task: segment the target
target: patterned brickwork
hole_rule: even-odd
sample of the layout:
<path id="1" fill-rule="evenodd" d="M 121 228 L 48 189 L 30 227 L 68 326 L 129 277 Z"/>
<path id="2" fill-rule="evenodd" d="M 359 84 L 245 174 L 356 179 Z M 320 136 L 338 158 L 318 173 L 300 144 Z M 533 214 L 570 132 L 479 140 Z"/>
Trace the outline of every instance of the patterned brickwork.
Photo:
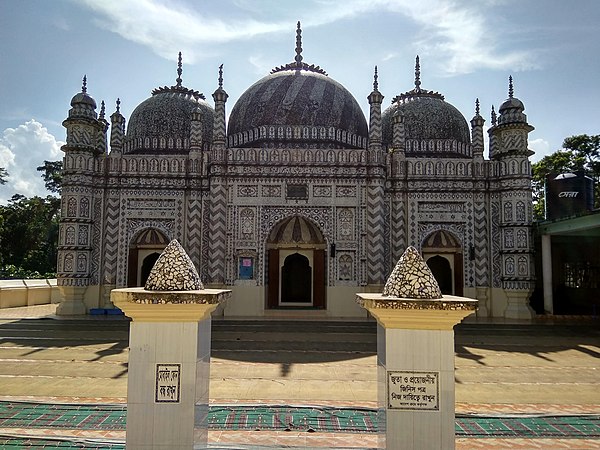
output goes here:
<path id="1" fill-rule="evenodd" d="M 484 194 L 478 194 L 475 196 L 473 221 L 474 227 L 474 246 L 475 282 L 476 286 L 489 286 L 488 265 L 489 256 L 488 241 L 488 212 L 486 209 Z"/>
<path id="2" fill-rule="evenodd" d="M 407 247 L 406 236 L 406 212 L 404 196 L 402 193 L 395 193 L 392 197 L 392 204 L 390 210 L 391 246 L 391 260 L 392 264 L 398 260 L 406 248 Z"/>
<path id="3" fill-rule="evenodd" d="M 501 255 L 500 251 L 501 245 L 500 241 L 501 237 L 500 228 L 500 203 L 496 200 L 492 200 L 491 205 L 491 226 L 490 239 L 492 243 L 492 273 L 493 287 L 501 287 L 502 265 Z M 492 197 L 498 198 L 497 193 Z"/>
<path id="4" fill-rule="evenodd" d="M 93 238 L 90 243 L 92 248 L 91 259 L 91 267 L 90 280 L 93 285 L 99 284 L 101 266 L 100 268 L 102 240 L 101 238 L 102 234 L 102 224 L 104 224 L 102 206 L 102 191 L 98 190 L 95 194 L 93 210 L 93 226 L 92 228 Z"/>
<path id="5" fill-rule="evenodd" d="M 104 273 L 103 282 L 109 284 L 114 284 L 116 280 L 116 275 L 118 252 L 120 214 L 119 199 L 117 191 L 110 191 L 109 196 L 106 201 L 105 218 L 105 226 L 106 224 L 104 239 Z"/>
<path id="6" fill-rule="evenodd" d="M 226 129 L 225 114 L 225 102 L 227 98 L 227 94 L 223 90 L 218 91 L 213 94 L 215 101 L 215 108 L 214 137 L 213 141 L 215 145 L 225 145 L 225 133 Z"/>
<path id="7" fill-rule="evenodd" d="M 381 284 L 386 280 L 384 279 L 386 270 L 384 258 L 385 250 L 384 232 L 385 232 L 384 222 L 383 187 L 380 182 L 372 182 L 367 188 L 367 234 L 368 238 L 367 251 L 367 282 L 370 284 Z"/>
<path id="8" fill-rule="evenodd" d="M 221 180 L 217 180 L 211 188 L 211 211 L 209 219 L 209 258 L 208 262 L 209 272 L 208 282 L 221 284 L 225 282 L 225 262 L 227 247 L 227 189 Z"/>
<path id="9" fill-rule="evenodd" d="M 194 192 L 188 197 L 187 206 L 186 235 L 187 237 L 186 242 L 189 256 L 196 267 L 200 267 L 200 261 L 202 241 L 202 203 L 200 193 Z"/>

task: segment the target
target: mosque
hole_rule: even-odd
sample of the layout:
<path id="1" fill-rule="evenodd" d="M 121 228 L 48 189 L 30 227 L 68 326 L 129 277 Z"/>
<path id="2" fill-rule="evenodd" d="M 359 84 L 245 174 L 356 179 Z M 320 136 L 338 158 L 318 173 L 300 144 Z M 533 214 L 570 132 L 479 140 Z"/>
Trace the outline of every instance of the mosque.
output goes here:
<path id="1" fill-rule="evenodd" d="M 176 84 L 157 88 L 132 112 L 127 125 L 117 99 L 116 111 L 107 119 L 103 101 L 100 108 L 87 92 L 85 77 L 82 90 L 73 97 L 65 125 L 64 168 L 57 275 L 62 298 L 58 314 L 84 314 L 95 308 L 111 308 L 111 288 L 143 285 L 155 260 L 172 238 L 180 241 L 199 270 L 204 286 L 232 289 L 232 299 L 218 312 L 223 315 L 258 317 L 281 314 L 333 317 L 358 317 L 366 313 L 354 303 L 356 292 L 380 292 L 394 265 L 407 246 L 415 246 L 431 268 L 444 293 L 480 299 L 479 317 L 531 318 L 533 312 L 528 302 L 534 285 L 532 227 L 531 171 L 528 133 L 533 130 L 509 80 L 508 99 L 501 103 L 497 116 L 492 106 L 488 156 L 484 159 L 484 121 L 477 101 L 471 123 L 439 93 L 421 88 L 419 60 L 417 56 L 414 87 L 384 104 L 375 67 L 367 121 L 355 97 L 320 67 L 303 62 L 300 24 L 297 25 L 295 61 L 277 68 L 248 88 L 235 102 L 226 121 L 227 94 L 224 88 L 222 65 L 211 104 L 201 92 L 183 86 L 180 54 Z"/>

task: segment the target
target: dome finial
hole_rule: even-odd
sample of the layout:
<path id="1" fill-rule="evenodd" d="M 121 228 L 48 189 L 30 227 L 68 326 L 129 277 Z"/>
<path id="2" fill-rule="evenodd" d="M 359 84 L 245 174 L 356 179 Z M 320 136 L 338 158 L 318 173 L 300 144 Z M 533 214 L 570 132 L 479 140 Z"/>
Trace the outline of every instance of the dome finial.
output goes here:
<path id="1" fill-rule="evenodd" d="M 296 43 L 296 54 L 295 59 L 297 68 L 302 68 L 302 60 L 303 58 L 301 54 L 303 49 L 302 48 L 302 34 L 301 25 L 300 21 L 297 22 Z"/>
<path id="2" fill-rule="evenodd" d="M 509 89 L 508 94 L 509 92 L 509 98 L 511 98 L 512 99 L 514 94 L 513 81 L 512 75 L 510 75 L 509 78 Z"/>
<path id="3" fill-rule="evenodd" d="M 182 85 L 182 81 L 181 77 L 182 73 L 182 54 L 183 53 L 179 52 L 178 57 L 178 67 L 177 71 L 178 77 L 176 80 L 176 85 L 179 87 L 183 86 Z"/>
<path id="4" fill-rule="evenodd" d="M 121 103 L 120 98 L 117 98 L 116 103 L 116 112 L 119 113 L 120 113 L 120 105 Z"/>
<path id="5" fill-rule="evenodd" d="M 374 73 L 374 78 L 373 87 L 374 91 L 377 91 L 378 89 L 378 70 L 377 66 L 375 66 Z"/>
<path id="6" fill-rule="evenodd" d="M 223 85 L 223 65 L 222 63 L 219 67 L 219 76 L 218 80 L 219 88 L 222 89 Z"/>
<path id="7" fill-rule="evenodd" d="M 103 99 L 101 102 L 100 114 L 99 115 L 100 119 L 104 119 L 105 115 L 105 103 Z"/>
<path id="8" fill-rule="evenodd" d="M 475 111 L 477 116 L 481 115 L 480 114 L 480 105 L 479 100 L 480 99 L 476 98 L 475 107 Z"/>
<path id="9" fill-rule="evenodd" d="M 416 57 L 415 70 L 415 91 L 419 92 L 421 90 L 420 87 L 421 83 L 420 76 L 420 62 L 418 54 Z"/>
<path id="10" fill-rule="evenodd" d="M 87 77 L 88 76 L 84 75 L 82 85 L 82 93 L 87 93 Z"/>
<path id="11" fill-rule="evenodd" d="M 492 104 L 491 113 L 491 121 L 493 126 L 497 125 L 497 118 L 495 110 L 493 105 Z"/>

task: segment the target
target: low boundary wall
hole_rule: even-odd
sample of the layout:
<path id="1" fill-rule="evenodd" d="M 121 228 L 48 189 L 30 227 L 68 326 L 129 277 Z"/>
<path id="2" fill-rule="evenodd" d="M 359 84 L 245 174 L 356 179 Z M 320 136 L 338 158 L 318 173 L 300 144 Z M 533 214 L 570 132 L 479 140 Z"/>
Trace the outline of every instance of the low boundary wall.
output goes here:
<path id="1" fill-rule="evenodd" d="M 20 307 L 47 304 L 60 302 L 60 293 L 58 288 L 56 279 L 14 279 L 12 280 L 0 280 L 0 308 Z"/>

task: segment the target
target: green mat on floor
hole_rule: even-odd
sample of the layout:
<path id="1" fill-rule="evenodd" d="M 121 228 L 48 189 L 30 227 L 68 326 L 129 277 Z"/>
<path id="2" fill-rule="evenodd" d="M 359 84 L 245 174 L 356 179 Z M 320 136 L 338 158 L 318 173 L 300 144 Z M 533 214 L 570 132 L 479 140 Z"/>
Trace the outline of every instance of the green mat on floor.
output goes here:
<path id="1" fill-rule="evenodd" d="M 208 425 L 210 430 L 253 430 L 358 433 L 376 433 L 378 429 L 377 422 L 377 411 L 369 408 L 347 408 L 276 405 L 212 405 L 209 410 Z M 0 428 L 40 428 L 82 430 L 126 430 L 126 405 L 53 404 L 26 402 L 13 402 L 1 401 L 0 406 Z M 456 418 L 456 437 L 551 438 L 600 438 L 600 415 L 582 416 L 503 416 L 499 417 L 461 416 Z"/>

